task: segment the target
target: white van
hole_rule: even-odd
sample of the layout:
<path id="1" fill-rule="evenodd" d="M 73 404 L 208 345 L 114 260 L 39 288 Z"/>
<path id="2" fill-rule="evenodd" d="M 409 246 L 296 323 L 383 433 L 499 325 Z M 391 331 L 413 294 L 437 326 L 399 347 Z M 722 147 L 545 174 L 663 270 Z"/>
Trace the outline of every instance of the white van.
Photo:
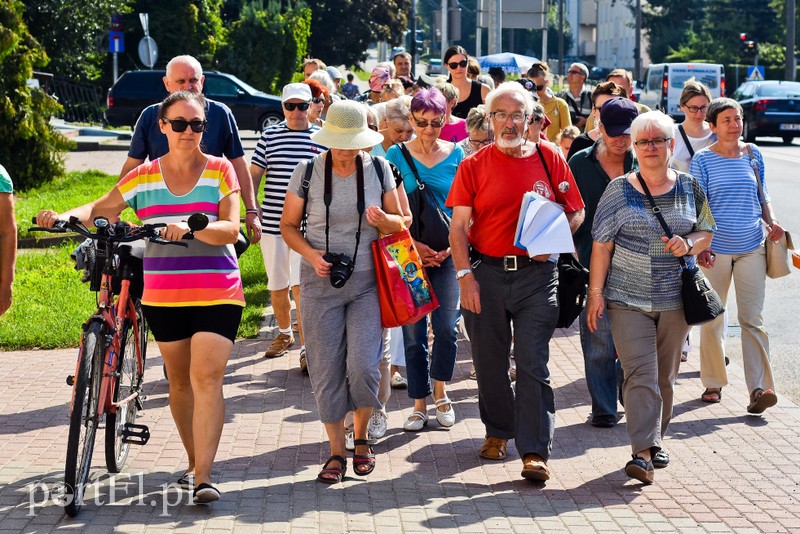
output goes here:
<path id="1" fill-rule="evenodd" d="M 698 81 L 709 87 L 713 99 L 725 95 L 725 77 L 723 65 L 706 63 L 662 63 L 660 64 L 651 64 L 644 73 L 644 77 L 641 83 L 641 93 L 639 102 L 653 109 L 661 110 L 680 122 L 684 119 L 684 114 L 679 105 L 680 96 L 686 81 L 693 77 Z"/>

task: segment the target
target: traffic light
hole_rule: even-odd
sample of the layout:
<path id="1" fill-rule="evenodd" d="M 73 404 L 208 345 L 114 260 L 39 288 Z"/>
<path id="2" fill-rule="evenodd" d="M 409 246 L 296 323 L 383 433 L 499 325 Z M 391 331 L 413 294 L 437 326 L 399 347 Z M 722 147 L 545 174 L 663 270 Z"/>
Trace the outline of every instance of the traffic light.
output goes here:
<path id="1" fill-rule="evenodd" d="M 753 56 L 757 55 L 757 47 L 758 43 L 756 40 L 752 40 L 748 39 L 748 35 L 745 33 L 739 33 L 740 47 L 740 55 L 745 56 Z"/>

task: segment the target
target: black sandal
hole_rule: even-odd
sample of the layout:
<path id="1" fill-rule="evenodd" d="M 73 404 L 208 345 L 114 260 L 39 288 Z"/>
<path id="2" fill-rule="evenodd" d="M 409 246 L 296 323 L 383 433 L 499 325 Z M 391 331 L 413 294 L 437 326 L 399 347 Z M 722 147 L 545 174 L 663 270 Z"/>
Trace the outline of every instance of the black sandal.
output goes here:
<path id="1" fill-rule="evenodd" d="M 328 484 L 333 484 L 341 482 L 343 479 L 347 469 L 347 463 L 346 459 L 338 455 L 332 455 L 323 466 L 322 470 L 318 473 L 317 480 L 320 482 Z M 338 462 L 340 467 L 327 467 L 333 462 Z"/>
<path id="2" fill-rule="evenodd" d="M 354 454 L 353 467 L 355 474 L 362 476 L 368 475 L 374 471 L 376 464 L 375 454 L 374 454 L 370 445 L 367 439 L 355 439 L 353 444 L 357 447 L 360 446 L 368 446 L 369 450 L 369 453 L 365 455 Z"/>

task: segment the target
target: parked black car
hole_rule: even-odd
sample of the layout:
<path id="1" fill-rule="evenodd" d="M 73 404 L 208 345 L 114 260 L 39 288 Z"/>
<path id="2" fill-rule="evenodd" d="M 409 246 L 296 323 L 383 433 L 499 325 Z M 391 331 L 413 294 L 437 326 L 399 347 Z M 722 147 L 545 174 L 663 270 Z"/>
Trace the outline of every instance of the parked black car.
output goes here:
<path id="1" fill-rule="evenodd" d="M 208 98 L 224 103 L 231 109 L 240 129 L 260 132 L 269 125 L 278 123 L 284 119 L 280 98 L 257 90 L 231 74 L 212 71 L 204 73 L 205 78 L 203 92 Z M 162 78 L 166 75 L 164 70 L 125 71 L 108 91 L 107 106 L 104 116 L 110 126 L 134 126 L 143 110 L 150 105 L 162 101 L 167 95 Z"/>
<path id="2" fill-rule="evenodd" d="M 781 137 L 785 144 L 791 144 L 794 137 L 800 136 L 800 82 L 774 81 L 749 81 L 744 83 L 735 91 L 733 98 L 739 102 L 743 109 L 743 137 L 746 142 L 754 142 L 757 137 L 768 136 Z"/>

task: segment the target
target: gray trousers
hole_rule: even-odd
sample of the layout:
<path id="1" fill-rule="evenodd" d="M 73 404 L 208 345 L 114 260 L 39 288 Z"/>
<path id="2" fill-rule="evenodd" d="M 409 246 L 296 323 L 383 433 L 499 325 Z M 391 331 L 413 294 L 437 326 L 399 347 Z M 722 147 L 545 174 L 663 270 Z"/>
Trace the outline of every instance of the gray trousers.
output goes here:
<path id="1" fill-rule="evenodd" d="M 682 347 L 690 328 L 686 323 L 682 309 L 659 312 L 648 312 L 627 308 L 612 302 L 608 306 L 613 338 L 624 374 L 623 395 L 627 422 L 626 426 L 630 438 L 633 455 L 649 448 L 653 454 L 662 448 L 662 441 L 672 416 L 674 394 L 673 387 L 678 373 Z"/>
<path id="2" fill-rule="evenodd" d="M 537 263 L 514 272 L 505 272 L 500 268 L 481 263 L 472 271 L 480 286 L 481 314 L 475 314 L 462 308 L 466 328 L 470 338 L 473 361 L 477 373 L 480 415 L 488 437 L 514 439 L 519 456 L 534 453 L 547 460 L 550 454 L 555 425 L 555 407 L 548 366 L 549 358 L 549 342 L 555 329 L 558 313 L 556 264 L 551 262 Z M 517 369 L 516 394 L 512 388 L 509 373 L 509 357 L 512 338 L 511 321 L 514 325 L 514 355 Z"/>
<path id="3" fill-rule="evenodd" d="M 374 271 L 355 272 L 343 287 L 338 289 L 331 286 L 329 279 L 319 277 L 310 266 L 304 263 L 301 269 L 301 311 L 309 371 L 321 421 L 325 424 L 343 420 L 347 412 L 359 408 L 381 408 L 378 395 L 380 373 L 379 368 L 383 347 L 381 320 L 375 275 Z"/>

